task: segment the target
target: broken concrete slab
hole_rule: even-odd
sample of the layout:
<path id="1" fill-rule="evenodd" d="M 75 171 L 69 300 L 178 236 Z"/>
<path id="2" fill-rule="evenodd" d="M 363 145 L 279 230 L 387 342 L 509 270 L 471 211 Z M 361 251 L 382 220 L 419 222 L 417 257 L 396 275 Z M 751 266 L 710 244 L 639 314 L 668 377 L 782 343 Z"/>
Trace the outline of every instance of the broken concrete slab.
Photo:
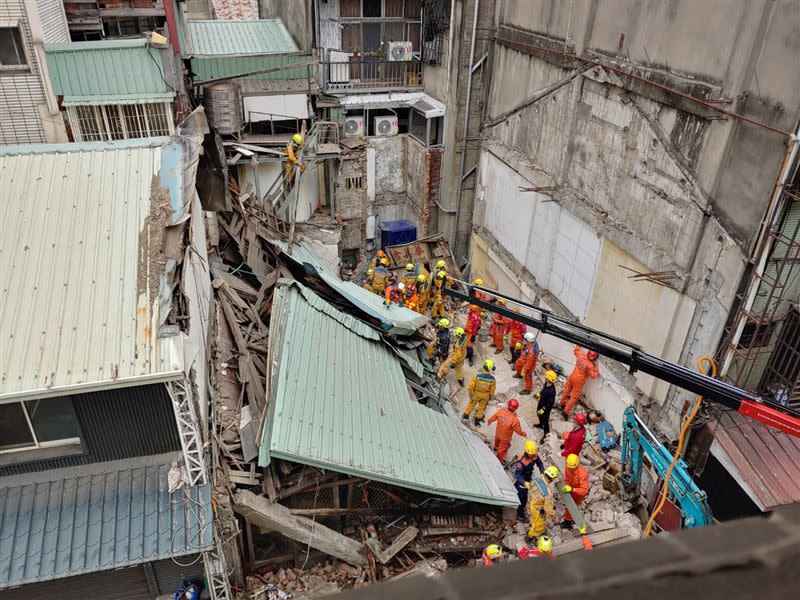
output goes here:
<path id="1" fill-rule="evenodd" d="M 272 503 L 266 498 L 245 490 L 236 490 L 234 510 L 248 519 L 251 523 L 274 530 L 302 544 L 306 544 L 324 553 L 356 566 L 367 566 L 366 549 L 364 545 L 308 518 L 292 515 L 289 509 L 277 503 Z"/>

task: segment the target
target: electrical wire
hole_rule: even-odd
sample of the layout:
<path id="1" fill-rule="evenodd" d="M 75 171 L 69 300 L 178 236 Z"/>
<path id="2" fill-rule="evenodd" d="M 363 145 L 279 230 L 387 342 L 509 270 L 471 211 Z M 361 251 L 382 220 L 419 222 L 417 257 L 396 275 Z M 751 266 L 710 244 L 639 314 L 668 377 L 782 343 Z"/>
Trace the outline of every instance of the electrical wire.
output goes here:
<path id="1" fill-rule="evenodd" d="M 699 411 L 703 400 L 703 396 L 698 396 L 693 408 L 685 420 L 680 430 L 677 446 L 671 463 L 665 475 L 659 498 L 648 520 L 642 536 L 644 539 L 650 536 L 656 517 L 663 507 L 666 501 L 669 488 L 669 484 L 674 468 L 681 456 L 686 434 L 688 430 Z M 715 361 L 707 355 L 704 355 L 699 358 L 697 363 L 698 371 L 705 375 L 710 371 L 712 377 L 716 378 L 717 372 L 717 366 Z"/>
<path id="2" fill-rule="evenodd" d="M 181 567 L 190 567 L 202 560 L 202 554 L 208 547 L 204 542 L 207 528 L 213 527 L 213 520 L 208 518 L 208 506 L 191 497 L 189 483 L 185 483 L 179 488 L 170 494 L 170 502 L 172 506 L 183 505 L 184 509 L 184 527 L 180 528 L 176 527 L 172 533 L 170 547 L 170 558 L 177 565 Z M 185 549 L 198 552 L 196 558 L 190 562 L 184 563 L 176 559 L 175 544 L 177 534 L 181 531 L 186 531 L 192 523 L 192 518 L 197 525 L 197 530 L 186 540 Z M 178 489 L 182 491 L 182 498 L 175 499 Z"/>

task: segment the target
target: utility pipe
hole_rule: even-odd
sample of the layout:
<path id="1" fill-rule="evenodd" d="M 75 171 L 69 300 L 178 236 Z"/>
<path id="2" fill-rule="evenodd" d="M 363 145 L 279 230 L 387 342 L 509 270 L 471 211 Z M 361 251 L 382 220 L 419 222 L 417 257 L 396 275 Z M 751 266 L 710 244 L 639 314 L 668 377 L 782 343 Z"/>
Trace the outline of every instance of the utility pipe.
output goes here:
<path id="1" fill-rule="evenodd" d="M 462 138 L 467 138 L 469 119 L 469 113 L 471 98 L 471 92 L 473 72 L 472 69 L 474 59 L 475 43 L 480 0 L 475 0 L 469 59 L 467 67 L 467 85 Z M 454 228 L 451 243 L 454 254 L 457 254 L 457 245 L 456 243 L 460 218 L 462 198 L 465 163 L 467 148 L 463 147 L 461 152 L 459 174 L 455 219 Z"/>

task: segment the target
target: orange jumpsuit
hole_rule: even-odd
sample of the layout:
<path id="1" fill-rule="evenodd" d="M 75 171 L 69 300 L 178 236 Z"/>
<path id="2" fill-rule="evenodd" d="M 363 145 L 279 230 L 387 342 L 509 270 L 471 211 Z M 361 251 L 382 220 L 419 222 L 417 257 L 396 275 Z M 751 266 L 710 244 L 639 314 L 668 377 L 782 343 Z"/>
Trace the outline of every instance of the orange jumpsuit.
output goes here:
<path id="1" fill-rule="evenodd" d="M 465 328 L 468 341 L 468 357 L 472 357 L 476 337 L 482 321 L 480 311 L 470 311 L 467 317 Z"/>
<path id="2" fill-rule="evenodd" d="M 414 291 L 412 293 L 408 293 L 404 294 L 403 305 L 410 310 L 417 311 L 418 307 L 418 294 Z"/>
<path id="3" fill-rule="evenodd" d="M 507 323 L 509 319 L 502 315 L 495 312 L 491 325 L 490 332 L 493 340 L 493 344 L 497 349 L 498 353 L 504 349 L 504 335 Z"/>
<path id="4" fill-rule="evenodd" d="M 506 324 L 504 334 L 509 335 L 510 347 L 513 351 L 517 342 L 522 342 L 524 334 L 526 333 L 526 326 L 522 323 L 509 319 L 508 319 Z"/>
<path id="5" fill-rule="evenodd" d="M 532 387 L 532 375 L 537 363 L 540 350 L 537 341 L 524 344 L 520 357 L 515 364 L 515 372 L 520 375 L 524 374 L 525 390 L 531 391 Z"/>
<path id="6" fill-rule="evenodd" d="M 588 473 L 584 467 L 579 464 L 575 469 L 566 468 L 564 472 L 564 482 L 572 487 L 571 496 L 578 507 L 582 501 L 589 493 L 589 478 Z M 565 520 L 573 521 L 571 514 L 567 510 L 565 516 Z"/>
<path id="7" fill-rule="evenodd" d="M 518 417 L 515 413 L 504 407 L 500 409 L 488 418 L 487 424 L 497 422 L 493 447 L 497 458 L 501 463 L 505 462 L 506 456 L 514 433 L 523 437 L 527 437 L 527 433 L 522 430 L 520 421 Z"/>
<path id="8" fill-rule="evenodd" d="M 589 360 L 586 354 L 581 349 L 579 345 L 574 348 L 574 354 L 576 358 L 576 364 L 565 385 L 560 403 L 560 407 L 565 408 L 566 415 L 570 415 L 581 394 L 584 384 L 588 378 L 596 378 L 599 374 L 599 369 L 595 363 Z"/>
<path id="9" fill-rule="evenodd" d="M 385 288 L 385 304 L 393 303 L 400 304 L 402 303 L 402 292 L 395 286 L 389 286 Z"/>

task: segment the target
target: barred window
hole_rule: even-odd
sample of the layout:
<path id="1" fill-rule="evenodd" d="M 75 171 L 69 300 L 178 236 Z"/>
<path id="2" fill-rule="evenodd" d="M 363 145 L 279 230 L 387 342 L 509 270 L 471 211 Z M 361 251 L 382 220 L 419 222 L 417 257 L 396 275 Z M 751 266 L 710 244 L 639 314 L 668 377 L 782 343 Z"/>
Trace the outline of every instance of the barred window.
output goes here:
<path id="1" fill-rule="evenodd" d="M 77 141 L 104 141 L 169 135 L 173 132 L 172 117 L 168 103 L 147 103 L 145 104 L 109 105 L 101 106 L 78 106 L 70 108 L 69 115 Z"/>

